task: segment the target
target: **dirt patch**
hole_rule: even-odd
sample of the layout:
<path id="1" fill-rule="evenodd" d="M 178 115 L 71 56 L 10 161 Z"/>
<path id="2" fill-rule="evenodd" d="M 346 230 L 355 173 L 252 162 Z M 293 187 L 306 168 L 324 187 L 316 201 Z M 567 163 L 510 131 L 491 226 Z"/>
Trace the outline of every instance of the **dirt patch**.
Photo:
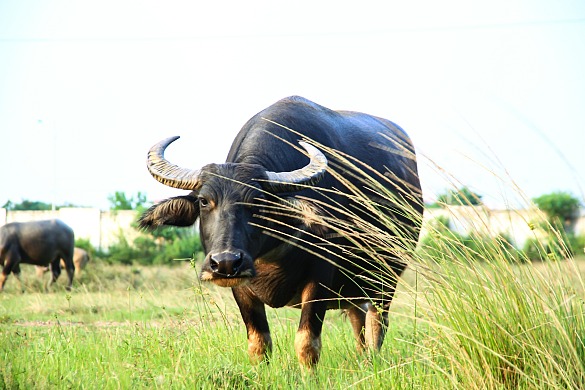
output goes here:
<path id="1" fill-rule="evenodd" d="M 56 321 L 51 320 L 47 321 L 16 321 L 11 324 L 14 325 L 28 327 L 41 327 L 64 326 L 87 326 L 106 327 L 129 326 L 133 324 L 129 322 L 102 321 L 93 322 L 89 323 L 68 321 Z"/>
<path id="2" fill-rule="evenodd" d="M 55 326 L 68 327 L 95 327 L 99 328 L 122 327 L 129 327 L 133 326 L 140 327 L 156 328 L 167 327 L 179 327 L 187 325 L 200 325 L 200 322 L 196 321 L 189 321 L 185 320 L 179 321 L 149 321 L 145 322 L 129 321 L 97 321 L 93 322 L 71 321 L 57 321 L 53 320 L 43 321 L 16 321 L 10 324 L 12 325 L 24 327 L 51 327 Z"/>

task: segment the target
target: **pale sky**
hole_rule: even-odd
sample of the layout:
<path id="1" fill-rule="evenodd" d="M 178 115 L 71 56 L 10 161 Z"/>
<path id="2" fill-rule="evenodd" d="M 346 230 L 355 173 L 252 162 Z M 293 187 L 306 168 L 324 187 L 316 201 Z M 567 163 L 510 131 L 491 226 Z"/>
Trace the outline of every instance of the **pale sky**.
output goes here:
<path id="1" fill-rule="evenodd" d="M 174 163 L 194 169 L 211 162 L 223 162 L 234 137 L 249 117 L 283 97 L 298 94 L 332 109 L 363 111 L 395 121 L 409 133 L 419 154 L 419 168 L 426 199 L 430 201 L 450 186 L 432 166 L 436 164 L 455 178 L 457 185 L 466 185 L 483 196 L 486 203 L 492 207 L 518 206 L 519 192 L 530 198 L 554 191 L 568 191 L 583 200 L 585 188 L 585 1 L 375 1 L 62 1 L 0 0 L 0 206 L 8 200 L 19 202 L 24 199 L 108 208 L 107 196 L 119 190 L 131 195 L 141 190 L 152 201 L 182 193 L 158 183 L 147 172 L 145 162 L 147 148 L 164 137 L 181 135 L 165 154 Z"/>

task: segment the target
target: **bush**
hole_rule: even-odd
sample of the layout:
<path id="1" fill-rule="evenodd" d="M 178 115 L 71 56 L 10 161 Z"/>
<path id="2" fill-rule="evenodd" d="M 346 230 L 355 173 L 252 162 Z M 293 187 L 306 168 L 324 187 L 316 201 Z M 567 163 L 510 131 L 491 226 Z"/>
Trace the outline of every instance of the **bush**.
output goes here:
<path id="1" fill-rule="evenodd" d="M 111 263 L 118 263 L 127 265 L 131 265 L 135 259 L 140 258 L 138 250 L 130 246 L 126 238 L 120 235 L 117 243 L 109 247 L 107 251 L 101 252 L 98 256 L 103 259 Z"/>
<path id="2" fill-rule="evenodd" d="M 572 223 L 578 215 L 580 204 L 580 200 L 566 192 L 553 192 L 553 193 L 542 195 L 533 199 L 535 203 L 547 216 L 551 225 L 556 226 L 559 222 L 563 228 L 568 230 Z"/>
<path id="3" fill-rule="evenodd" d="M 472 234 L 464 238 L 464 245 L 473 253 L 477 254 L 479 261 L 493 262 L 497 257 L 498 261 L 504 260 L 510 263 L 514 263 L 520 261 L 524 261 L 524 259 L 512 243 L 510 238 L 503 234 L 499 234 L 494 237 L 480 234 Z"/>
<path id="4" fill-rule="evenodd" d="M 96 254 L 96 250 L 91 243 L 89 239 L 83 238 L 79 238 L 75 240 L 75 247 L 83 249 L 87 252 L 90 257 L 92 257 Z"/>
<path id="5" fill-rule="evenodd" d="M 573 255 L 574 256 L 581 255 L 585 254 L 585 235 L 568 234 L 568 243 Z"/>
<path id="6" fill-rule="evenodd" d="M 579 254 L 583 254 L 585 250 L 585 236 L 580 236 L 570 233 L 563 236 L 559 234 L 551 234 L 547 239 L 541 240 L 534 238 L 527 240 L 524 245 L 523 250 L 524 253 L 527 258 L 532 261 L 542 261 L 547 259 L 554 260 L 562 260 Z"/>
<path id="7" fill-rule="evenodd" d="M 472 191 L 467 187 L 463 187 L 455 190 L 449 190 L 447 193 L 439 195 L 437 198 L 437 204 L 440 205 L 471 206 L 478 206 L 483 204 L 482 199 L 481 201 L 482 196 Z"/>
<path id="8" fill-rule="evenodd" d="M 548 259 L 554 260 L 563 258 L 563 250 L 559 247 L 558 242 L 556 243 L 552 241 L 547 242 L 543 242 L 535 238 L 531 238 L 526 241 L 522 250 L 528 260 L 533 261 L 543 261 Z"/>
<path id="9" fill-rule="evenodd" d="M 119 263 L 129 265 L 136 263 L 144 265 L 175 265 L 177 259 L 192 259 L 197 257 L 202 250 L 199 237 L 191 231 L 182 230 L 178 233 L 174 234 L 172 238 L 167 240 L 155 239 L 152 236 L 144 234 L 139 236 L 130 244 L 126 238 L 122 235 L 119 236 L 118 242 L 110 247 L 107 252 L 102 253 L 98 256 L 111 263 Z"/>
<path id="10" fill-rule="evenodd" d="M 463 235 L 455 232 L 449 229 L 449 221 L 447 217 L 440 217 L 430 222 L 431 228 L 428 234 L 420 240 L 419 250 L 424 258 L 440 262 L 446 260 L 450 261 L 454 258 L 467 263 L 475 261 L 491 262 L 494 256 L 505 259 L 510 262 L 522 261 L 524 258 L 518 251 L 511 242 L 510 238 L 501 234 L 494 237 L 482 234 L 477 234 Z"/>
<path id="11" fill-rule="evenodd" d="M 446 229 L 447 230 L 432 230 L 420 240 L 419 249 L 422 257 L 426 259 L 432 259 L 439 264 L 445 260 L 450 260 L 454 255 L 459 258 L 462 258 L 460 249 L 463 245 L 463 237 L 460 235 L 450 230 Z"/>

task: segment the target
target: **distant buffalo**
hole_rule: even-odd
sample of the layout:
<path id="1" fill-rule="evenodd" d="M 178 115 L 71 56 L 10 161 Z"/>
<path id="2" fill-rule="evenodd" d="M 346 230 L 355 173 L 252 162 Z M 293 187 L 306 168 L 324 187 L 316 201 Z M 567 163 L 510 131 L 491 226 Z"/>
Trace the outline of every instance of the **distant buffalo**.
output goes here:
<path id="1" fill-rule="evenodd" d="M 90 260 L 90 257 L 86 250 L 76 247 L 74 249 L 73 261 L 75 270 L 78 273 L 84 269 L 87 264 Z M 38 277 L 43 277 L 44 273 L 48 272 L 50 268 L 47 266 L 36 266 L 36 273 Z M 61 268 L 66 268 L 65 261 L 61 258 Z"/>
<path id="2" fill-rule="evenodd" d="M 8 275 L 12 272 L 20 281 L 20 263 L 51 267 L 52 275 L 49 285 L 56 281 L 61 272 L 61 260 L 64 261 L 69 280 L 67 290 L 71 290 L 75 269 L 73 261 L 74 245 L 74 232 L 70 227 L 60 220 L 46 220 L 29 222 L 13 222 L 0 227 L 0 264 L 3 268 L 0 277 L 0 291 L 3 290 Z"/>

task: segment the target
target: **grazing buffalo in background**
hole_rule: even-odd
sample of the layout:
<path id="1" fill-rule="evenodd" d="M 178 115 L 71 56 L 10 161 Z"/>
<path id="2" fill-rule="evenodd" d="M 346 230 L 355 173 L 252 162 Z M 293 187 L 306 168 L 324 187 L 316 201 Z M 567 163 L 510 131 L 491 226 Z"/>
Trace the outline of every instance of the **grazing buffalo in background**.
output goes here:
<path id="1" fill-rule="evenodd" d="M 87 251 L 81 248 L 76 247 L 74 248 L 73 261 L 75 270 L 78 274 L 82 271 L 90 260 L 90 257 Z M 36 271 L 37 277 L 42 277 L 45 273 L 49 271 L 50 268 L 47 266 L 36 266 Z M 61 259 L 61 268 L 66 268 L 65 260 Z"/>
<path id="2" fill-rule="evenodd" d="M 71 289 L 74 273 L 73 255 L 74 249 L 74 232 L 70 227 L 60 220 L 43 220 L 45 221 L 19 222 L 9 223 L 0 227 L 0 264 L 3 268 L 0 277 L 0 292 L 3 288 L 8 276 L 12 271 L 20 281 L 20 263 L 51 267 L 52 275 L 49 285 L 56 281 L 61 272 L 61 259 L 64 261 L 69 280 L 67 290 Z"/>
<path id="3" fill-rule="evenodd" d="M 413 146 L 408 136 L 400 127 L 388 120 L 361 113 L 331 110 L 300 97 L 290 97 L 279 101 L 250 119 L 235 138 L 224 164 L 211 164 L 195 170 L 179 167 L 164 159 L 164 150 L 179 137 L 168 138 L 153 146 L 148 154 L 147 168 L 155 179 L 168 186 L 191 191 L 187 194 L 167 199 L 151 207 L 141 218 L 140 227 L 152 229 L 162 225 L 191 226 L 198 218 L 201 239 L 206 255 L 199 278 L 224 287 L 231 287 L 247 330 L 249 354 L 252 360 L 260 360 L 270 352 L 272 345 L 264 304 L 272 307 L 295 306 L 301 308 L 300 322 L 294 345 L 298 359 L 305 367 L 316 364 L 320 356 L 322 323 L 327 309 L 346 309 L 360 350 L 365 347 L 379 349 L 383 341 L 389 307 L 398 278 L 406 266 L 394 247 L 379 255 L 386 264 L 366 258 L 358 251 L 347 250 L 353 245 L 343 234 L 336 234 L 323 224 L 315 223 L 315 214 L 344 219 L 343 214 L 336 211 L 359 209 L 359 204 L 351 204 L 351 197 L 326 189 L 348 190 L 326 166 L 339 163 L 334 151 L 353 157 L 371 168 L 360 166 L 362 170 L 379 172 L 393 180 L 378 179 L 396 196 L 394 204 L 386 204 L 382 207 L 409 244 L 401 253 L 412 250 L 418 239 L 422 214 L 422 197 Z M 395 274 L 384 290 L 368 282 L 374 273 Z M 276 204 L 295 206 L 299 213 L 297 219 L 269 209 Z M 389 228 L 367 214 L 357 211 L 359 216 L 391 234 Z M 344 177 L 367 193 L 367 188 L 357 176 L 345 172 Z M 411 209 L 411 218 L 398 210 L 401 198 Z"/>

